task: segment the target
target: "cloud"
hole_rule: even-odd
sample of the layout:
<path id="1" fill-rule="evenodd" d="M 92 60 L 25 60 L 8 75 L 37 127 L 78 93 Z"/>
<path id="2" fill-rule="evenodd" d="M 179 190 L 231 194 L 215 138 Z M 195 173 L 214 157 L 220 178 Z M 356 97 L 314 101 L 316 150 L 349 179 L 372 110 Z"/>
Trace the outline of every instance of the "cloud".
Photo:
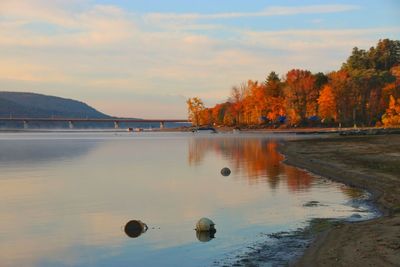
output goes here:
<path id="1" fill-rule="evenodd" d="M 256 13 L 223 13 L 206 15 L 170 14 L 135 14 L 112 5 L 93 5 L 89 2 L 76 2 L 73 10 L 66 1 L 0 1 L 1 18 L 0 24 L 0 90 L 32 91 L 74 98 L 93 103 L 96 108 L 115 115 L 137 117 L 158 117 L 163 108 L 174 117 L 186 117 L 184 105 L 168 109 L 186 97 L 201 96 L 209 105 L 225 99 L 231 87 L 249 79 L 263 80 L 268 72 L 273 70 L 283 74 L 291 68 L 305 68 L 314 71 L 326 71 L 338 68 L 354 46 L 367 47 L 374 45 L 379 38 L 396 38 L 400 32 L 398 27 L 358 29 L 298 29 L 271 31 L 234 27 L 224 24 L 219 25 L 204 19 L 248 17 L 336 12 L 342 12 L 357 9 L 355 5 L 329 5 L 294 7 L 271 7 Z M 178 18 L 172 24 L 163 19 Z M 113 98 L 114 94 L 123 97 Z M 42 30 L 50 27 L 51 31 Z M 171 95 L 180 97 L 167 97 Z"/>
<path id="2" fill-rule="evenodd" d="M 148 20 L 195 20 L 218 19 L 223 19 L 246 18 L 257 17 L 280 16 L 284 16 L 304 14 L 314 14 L 333 13 L 350 11 L 359 9 L 359 6 L 353 5 L 338 4 L 336 5 L 320 5 L 298 6 L 295 7 L 291 6 L 274 6 L 268 7 L 261 11 L 253 12 L 240 12 L 218 13 L 211 14 L 189 13 L 151 13 L 145 16 Z"/>
<path id="3" fill-rule="evenodd" d="M 17 20 L 21 23 L 26 23 L 32 21 L 42 21 L 58 25 L 67 26 L 69 27 L 74 26 L 78 26 L 75 21 L 74 16 L 69 16 L 71 15 L 67 7 L 63 1 L 23 1 L 9 1 L 5 0 L 0 2 L 0 9 L 1 11 L 0 15 L 5 17 L 5 18 Z"/>
<path id="4" fill-rule="evenodd" d="M 370 42 L 372 38 L 375 42 L 379 39 L 378 36 L 391 35 L 400 33 L 400 28 L 394 27 L 390 28 L 377 28 L 359 29 L 355 28 L 341 29 L 310 29 L 292 30 L 270 31 L 254 31 L 248 30 L 239 32 L 244 36 L 243 39 L 250 45 L 262 46 L 272 48 L 282 48 L 297 52 L 304 49 L 308 50 L 318 48 L 344 48 L 349 51 L 353 48 L 351 47 L 363 45 Z"/>
<path id="5" fill-rule="evenodd" d="M 125 11 L 117 7 L 108 5 L 95 5 L 83 10 L 70 10 L 61 5 L 55 5 L 54 2 L 40 1 L 6 1 L 0 3 L 0 8 L 5 15 L 3 20 L 0 20 L 0 45 L 42 46 L 77 46 L 92 47 L 98 45 L 106 45 L 121 42 L 130 37 L 134 36 L 136 27 L 132 20 L 128 19 Z M 53 27 L 56 31 L 51 34 L 47 34 L 42 29 L 46 27 Z"/>

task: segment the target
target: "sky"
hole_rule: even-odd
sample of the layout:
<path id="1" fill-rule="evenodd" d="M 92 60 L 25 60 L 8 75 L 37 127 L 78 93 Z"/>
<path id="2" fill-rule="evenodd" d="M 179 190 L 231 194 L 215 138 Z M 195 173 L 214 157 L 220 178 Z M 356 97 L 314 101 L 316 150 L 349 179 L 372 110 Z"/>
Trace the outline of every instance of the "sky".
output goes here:
<path id="1" fill-rule="evenodd" d="M 186 98 L 198 96 L 209 106 L 226 100 L 232 87 L 250 79 L 263 81 L 270 71 L 275 71 L 283 77 L 292 68 L 308 69 L 313 72 L 327 72 L 338 69 L 350 54 L 353 47 L 367 49 L 383 38 L 400 40 L 400 0 L 308 1 L 285 0 L 275 1 L 247 0 L 79 0 L 0 0 L 0 90 L 41 93 L 80 100 L 107 114 L 121 117 L 160 118 L 178 119 L 187 117 Z"/>

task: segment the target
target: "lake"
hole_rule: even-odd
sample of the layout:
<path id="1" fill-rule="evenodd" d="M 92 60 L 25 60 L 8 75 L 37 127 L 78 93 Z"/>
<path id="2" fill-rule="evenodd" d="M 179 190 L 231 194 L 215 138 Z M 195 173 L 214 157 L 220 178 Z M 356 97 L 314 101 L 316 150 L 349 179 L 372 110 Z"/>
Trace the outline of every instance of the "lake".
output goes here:
<path id="1" fill-rule="evenodd" d="M 296 139 L 295 135 L 171 133 L 83 133 L 0 133 L 0 266 L 215 266 L 230 265 L 242 256 L 261 245 L 280 243 L 268 234 L 304 228 L 312 218 L 335 218 L 359 220 L 371 218 L 375 214 L 363 200 L 367 194 L 282 163 L 283 157 L 276 151 L 279 140 Z M 194 229 L 197 221 L 203 217 L 209 217 L 216 225 L 216 236 L 197 236 Z M 123 227 L 131 220 L 140 220 L 148 225 L 148 230 L 135 238 L 129 237 Z M 282 257 L 281 264 L 298 252 L 286 251 Z M 220 170 L 228 166 L 232 173 L 228 176 L 222 176 Z M 267 264 L 274 265 L 276 261 L 266 259 Z"/>

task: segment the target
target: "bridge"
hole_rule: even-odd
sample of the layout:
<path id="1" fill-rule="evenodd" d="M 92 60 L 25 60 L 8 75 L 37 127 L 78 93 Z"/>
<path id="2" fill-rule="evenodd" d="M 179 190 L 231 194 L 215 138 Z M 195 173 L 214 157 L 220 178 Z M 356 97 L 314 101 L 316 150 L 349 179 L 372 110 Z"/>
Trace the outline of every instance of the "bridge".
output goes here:
<path id="1" fill-rule="evenodd" d="M 0 122 L 23 122 L 24 127 L 26 130 L 29 126 L 29 122 L 68 122 L 69 128 L 73 129 L 76 122 L 114 122 L 114 128 L 116 129 L 120 128 L 120 123 L 160 123 L 160 128 L 165 128 L 165 123 L 169 122 L 176 123 L 190 123 L 190 121 L 186 119 L 140 119 L 118 118 L 107 118 L 103 119 L 97 118 L 58 118 L 54 117 L 48 118 L 39 118 L 19 117 L 13 118 L 15 117 L 0 117 Z"/>

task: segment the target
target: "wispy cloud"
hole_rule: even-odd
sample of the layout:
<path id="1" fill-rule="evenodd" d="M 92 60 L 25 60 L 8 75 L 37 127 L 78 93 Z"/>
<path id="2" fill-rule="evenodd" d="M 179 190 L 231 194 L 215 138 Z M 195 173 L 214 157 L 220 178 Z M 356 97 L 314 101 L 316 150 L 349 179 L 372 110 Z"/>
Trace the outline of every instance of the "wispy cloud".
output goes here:
<path id="1" fill-rule="evenodd" d="M 360 7 L 351 5 L 327 5 L 292 7 L 270 7 L 258 12 L 250 13 L 186 14 L 167 14 L 163 13 L 139 14 L 111 5 L 95 5 L 90 1 L 77 1 L 72 11 L 67 0 L 0 1 L 0 90 L 27 90 L 81 99 L 90 103 L 98 104 L 98 108 L 110 114 L 136 117 L 140 113 L 150 117 L 158 117 L 161 109 L 156 110 L 154 106 L 162 107 L 175 117 L 185 116 L 185 104 L 182 98 L 194 95 L 204 97 L 206 102 L 219 101 L 229 94 L 230 87 L 248 79 L 263 80 L 268 72 L 273 70 L 283 74 L 292 67 L 321 71 L 333 70 L 340 66 L 354 46 L 366 48 L 375 44 L 379 38 L 397 38 L 400 33 L 400 27 L 329 29 L 258 30 L 250 28 L 233 27 L 223 21 L 217 22 L 211 19 L 220 19 L 267 16 L 286 16 L 298 14 L 315 14 L 351 11 Z M 56 28 L 54 32 L 41 32 L 42 24 Z M 137 95 L 150 95 L 149 99 L 144 100 Z M 167 109 L 162 102 L 173 103 Z M 121 97 L 113 100 L 114 94 Z"/>
<path id="2" fill-rule="evenodd" d="M 303 14 L 316 14 L 333 13 L 350 11 L 355 10 L 361 8 L 356 5 L 350 5 L 338 4 L 336 5 L 320 5 L 298 6 L 274 6 L 268 7 L 263 10 L 254 12 L 239 12 L 217 13 L 210 14 L 190 13 L 150 13 L 145 16 L 151 20 L 194 20 L 217 19 L 223 19 L 246 18 L 257 17 L 280 16 L 285 16 Z"/>

